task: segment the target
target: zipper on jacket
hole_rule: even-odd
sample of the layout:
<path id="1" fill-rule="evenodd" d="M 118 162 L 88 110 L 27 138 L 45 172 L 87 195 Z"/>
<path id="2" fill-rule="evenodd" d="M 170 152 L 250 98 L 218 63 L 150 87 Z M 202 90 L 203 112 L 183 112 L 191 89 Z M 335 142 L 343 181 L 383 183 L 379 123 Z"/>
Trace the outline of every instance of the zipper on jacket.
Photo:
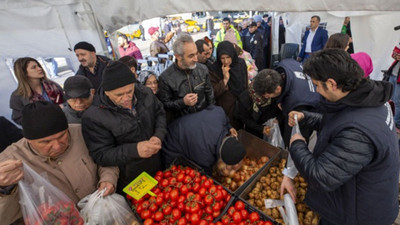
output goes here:
<path id="1" fill-rule="evenodd" d="M 192 86 L 190 80 L 189 73 L 186 71 L 185 71 L 187 78 L 189 86 L 189 88 L 191 93 L 194 93 L 194 89 L 193 91 Z M 195 105 L 193 106 L 191 107 L 193 107 L 195 112 L 197 112 Z"/>

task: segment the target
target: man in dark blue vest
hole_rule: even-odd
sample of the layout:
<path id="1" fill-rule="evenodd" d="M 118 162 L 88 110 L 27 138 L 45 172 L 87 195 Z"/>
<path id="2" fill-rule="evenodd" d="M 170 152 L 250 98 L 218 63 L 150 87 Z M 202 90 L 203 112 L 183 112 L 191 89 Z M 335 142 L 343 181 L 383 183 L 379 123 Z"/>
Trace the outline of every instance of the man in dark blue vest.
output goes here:
<path id="1" fill-rule="evenodd" d="M 272 70 L 262 70 L 254 79 L 254 89 L 257 94 L 262 96 L 267 99 L 271 98 L 276 100 L 283 113 L 284 121 L 283 139 L 285 143 L 288 147 L 292 128 L 287 125 L 288 113 L 293 110 L 302 110 L 315 111 L 320 101 L 321 96 L 315 91 L 315 87 L 312 83 L 310 78 L 303 74 L 303 70 L 300 63 L 293 59 L 283 59 L 278 65 L 276 71 Z M 302 127 L 302 133 L 307 138 L 311 134 L 307 127 Z"/>
<path id="2" fill-rule="evenodd" d="M 309 58 L 304 65 L 304 72 L 310 76 L 318 91 L 324 98 L 321 102 L 320 107 L 322 114 L 306 112 L 289 112 L 289 125 L 294 126 L 294 114 L 301 120 L 300 126 L 309 126 L 318 129 L 318 138 L 313 153 L 310 152 L 304 139 L 300 134 L 296 134 L 291 137 L 289 151 L 296 167 L 309 184 L 306 196 L 306 203 L 321 216 L 320 225 L 353 225 L 357 224 L 370 225 L 391 225 L 395 220 L 399 212 L 398 197 L 399 161 L 399 149 L 392 112 L 387 102 L 391 97 L 393 88 L 391 84 L 384 81 L 374 81 L 367 79 L 363 79 L 363 71 L 356 61 L 352 60 L 347 52 L 337 49 L 327 49 L 319 52 Z M 284 178 L 282 190 L 290 190 L 291 182 Z"/>

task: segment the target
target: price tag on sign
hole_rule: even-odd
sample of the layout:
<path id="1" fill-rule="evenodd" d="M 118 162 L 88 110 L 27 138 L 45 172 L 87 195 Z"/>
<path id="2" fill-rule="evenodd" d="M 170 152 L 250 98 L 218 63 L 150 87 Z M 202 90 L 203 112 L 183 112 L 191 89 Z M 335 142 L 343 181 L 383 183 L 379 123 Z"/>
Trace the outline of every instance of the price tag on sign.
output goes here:
<path id="1" fill-rule="evenodd" d="M 148 193 L 148 194 L 152 196 L 156 196 L 152 191 L 151 193 L 151 189 L 157 185 L 158 181 L 156 180 L 147 173 L 143 172 L 122 190 L 135 199 L 138 200 Z"/>

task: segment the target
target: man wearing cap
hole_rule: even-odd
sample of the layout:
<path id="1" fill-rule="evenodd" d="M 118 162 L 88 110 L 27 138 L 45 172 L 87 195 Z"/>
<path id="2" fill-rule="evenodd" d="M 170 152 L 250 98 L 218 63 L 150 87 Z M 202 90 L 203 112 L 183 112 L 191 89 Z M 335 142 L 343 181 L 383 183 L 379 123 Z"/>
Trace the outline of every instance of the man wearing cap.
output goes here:
<path id="1" fill-rule="evenodd" d="M 193 161 L 205 169 L 206 172 L 211 175 L 212 168 L 220 158 L 226 165 L 236 165 L 244 158 L 246 151 L 242 145 L 236 140 L 237 133 L 235 129 L 229 124 L 229 120 L 222 108 L 214 105 L 210 105 L 202 111 L 184 116 L 174 121 L 168 125 L 168 133 L 163 143 L 162 156 L 164 166 L 168 167 L 172 163 L 175 158 L 184 157 Z"/>
<path id="2" fill-rule="evenodd" d="M 197 61 L 197 47 L 189 33 L 181 33 L 174 42 L 173 49 L 176 60 L 173 64 L 163 71 L 159 78 L 159 97 L 164 106 L 165 109 L 170 117 L 168 122 L 172 121 L 175 118 L 188 114 L 200 111 L 209 105 L 215 103 L 214 95 L 207 67 Z"/>
<path id="3" fill-rule="evenodd" d="M 224 19 L 223 17 L 222 25 L 221 29 L 217 32 L 214 42 L 215 49 L 216 49 L 219 43 L 225 40 L 228 41 L 229 41 L 233 44 L 236 44 L 242 48 L 243 48 L 242 41 L 239 32 L 231 25 L 231 21 L 230 18 L 226 17 Z"/>
<path id="4" fill-rule="evenodd" d="M 261 33 L 257 30 L 257 22 L 253 22 L 249 25 L 248 29 L 249 31 L 242 37 L 243 45 L 243 49 L 251 54 L 252 57 L 255 61 L 256 66 L 260 70 L 264 68 L 264 64 L 263 43 L 263 37 Z"/>
<path id="5" fill-rule="evenodd" d="M 75 75 L 82 75 L 88 78 L 91 82 L 96 91 L 100 85 L 103 71 L 107 64 L 109 63 L 110 59 L 104 56 L 96 55 L 96 51 L 94 46 L 87 42 L 79 42 L 74 46 L 74 50 L 78 59 L 81 64 Z"/>
<path id="6" fill-rule="evenodd" d="M 159 27 L 151 27 L 148 29 L 148 33 L 150 34 L 152 42 L 150 45 L 150 54 L 152 57 L 156 57 L 159 54 L 165 54 L 169 52 L 169 50 L 164 41 L 160 39 Z"/>
<path id="7" fill-rule="evenodd" d="M 49 182 L 67 195 L 72 201 L 76 203 L 81 199 L 99 189 L 107 188 L 105 195 L 112 194 L 116 187 L 118 176 L 118 167 L 98 167 L 91 158 L 85 144 L 81 131 L 81 126 L 77 124 L 68 125 L 66 117 L 59 106 L 44 101 L 40 101 L 24 106 L 22 113 L 22 125 L 24 138 L 6 148 L 0 155 L 0 212 L 1 224 L 10 224 L 21 218 L 21 214 L 19 202 L 19 193 L 17 182 L 23 178 L 23 164 L 27 165 L 40 174 L 45 173 Z"/>
<path id="8" fill-rule="evenodd" d="M 93 101 L 93 98 L 95 91 L 89 79 L 85 77 L 80 75 L 75 75 L 77 76 L 72 76 L 67 79 L 64 83 L 64 90 L 68 105 L 63 108 L 63 110 L 66 116 L 69 124 L 74 123 L 81 124 L 81 118 L 86 109 L 90 107 Z"/>
<path id="9" fill-rule="evenodd" d="M 131 71 L 127 66 L 120 62 L 116 61 L 107 66 L 104 71 L 101 86 L 95 97 L 94 103 L 84 114 L 82 120 L 82 129 L 83 135 L 91 156 L 96 163 L 103 166 L 119 166 L 120 170 L 120 174 L 117 188 L 117 192 L 122 193 L 123 188 L 144 171 L 153 176 L 161 167 L 161 158 L 159 152 L 162 142 L 166 133 L 166 123 L 165 112 L 161 103 L 150 89 L 139 84 Z"/>

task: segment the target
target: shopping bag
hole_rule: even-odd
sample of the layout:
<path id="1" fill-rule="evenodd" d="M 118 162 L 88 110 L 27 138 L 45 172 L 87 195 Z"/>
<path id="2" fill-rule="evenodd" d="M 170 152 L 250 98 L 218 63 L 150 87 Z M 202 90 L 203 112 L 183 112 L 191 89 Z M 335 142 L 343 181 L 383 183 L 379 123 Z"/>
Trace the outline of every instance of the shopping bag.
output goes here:
<path id="1" fill-rule="evenodd" d="M 104 189 L 100 191 L 97 191 L 92 194 L 87 196 L 78 202 L 78 207 L 82 209 L 80 212 L 83 219 L 84 219 L 85 225 L 128 225 L 139 224 L 134 216 L 132 211 L 129 207 L 123 196 L 115 193 L 111 195 L 103 197 Z"/>
<path id="2" fill-rule="evenodd" d="M 296 168 L 292 159 L 290 155 L 289 153 L 287 163 L 285 168 L 282 173 L 286 176 L 291 177 L 289 178 L 294 179 L 298 172 L 297 168 Z M 297 133 L 298 133 L 301 135 L 299 124 L 298 126 L 297 114 L 294 115 L 295 122 L 295 126 L 292 127 L 292 129 L 291 136 L 292 136 Z"/>
<path id="3" fill-rule="evenodd" d="M 266 199 L 264 199 L 264 204 L 267 209 L 272 208 L 278 207 L 278 209 L 286 225 L 299 225 L 299 219 L 298 221 L 297 211 L 293 201 L 291 197 L 287 192 L 285 195 L 284 193 L 284 200 Z"/>
<path id="4" fill-rule="evenodd" d="M 281 133 L 279 126 L 279 124 L 276 118 L 271 118 L 273 119 L 270 119 L 262 125 L 265 127 L 266 131 L 264 133 L 264 137 L 263 139 L 267 141 L 270 144 L 276 147 L 280 147 L 280 148 L 284 149 L 285 147 Z M 266 133 L 268 134 L 266 135 L 265 135 L 265 133 Z"/>
<path id="5" fill-rule="evenodd" d="M 27 165 L 23 163 L 24 175 L 23 180 L 19 181 L 18 184 L 21 210 L 23 215 L 24 221 L 26 225 L 83 225 L 83 220 L 80 216 L 79 212 L 76 208 L 74 202 L 68 198 L 69 197 Z"/>

